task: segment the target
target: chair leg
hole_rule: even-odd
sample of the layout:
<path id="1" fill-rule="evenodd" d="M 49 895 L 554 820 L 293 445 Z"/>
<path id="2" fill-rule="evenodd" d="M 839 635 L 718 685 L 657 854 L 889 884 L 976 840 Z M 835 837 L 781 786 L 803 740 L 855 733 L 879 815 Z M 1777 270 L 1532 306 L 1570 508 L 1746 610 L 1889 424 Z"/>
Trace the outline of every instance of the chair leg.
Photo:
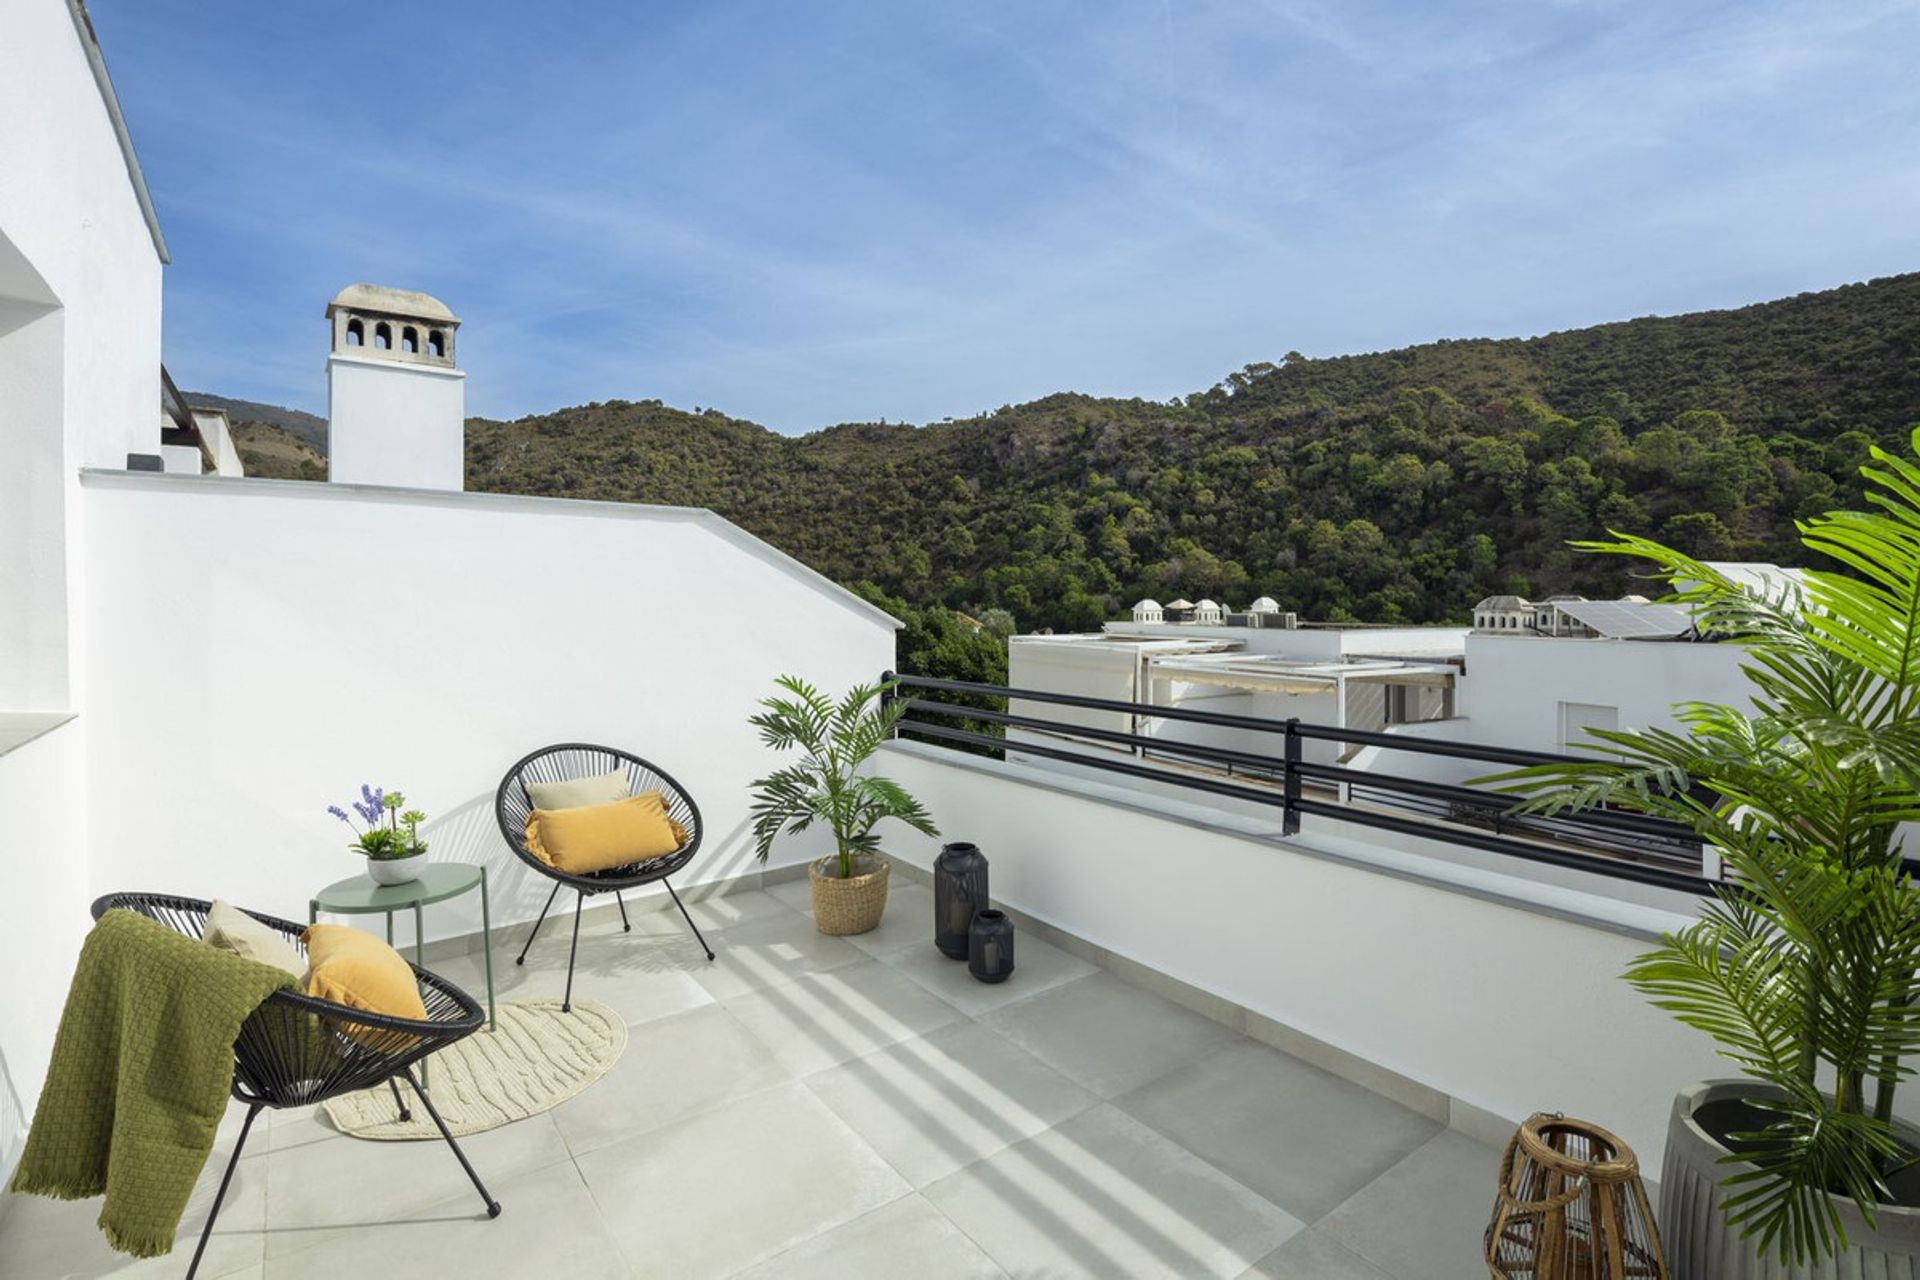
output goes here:
<path id="1" fill-rule="evenodd" d="M 187 1273 L 187 1280 L 193 1280 L 207 1245 L 216 1218 L 220 1210 L 252 1125 L 264 1104 L 255 1102 L 251 1104 L 219 1188 L 217 1192 Z"/>
<path id="2" fill-rule="evenodd" d="M 576 904 L 576 911 L 569 957 L 569 965 L 565 993 L 563 997 L 563 1013 L 570 1012 L 571 987 L 577 953 L 578 934 L 581 910 L 584 902 L 585 894 L 577 891 Z"/>
<path id="3" fill-rule="evenodd" d="M 547 901 L 542 910 L 520 954 L 516 960 L 516 965 L 523 966 L 526 955 L 544 922 L 545 917 L 557 894 L 560 884 L 556 881 Z"/>
<path id="4" fill-rule="evenodd" d="M 486 1206 L 490 1218 L 499 1217 L 501 1206 L 489 1193 L 437 1110 L 409 1067 L 403 1071 L 411 1086 L 472 1182 Z"/>
<path id="5" fill-rule="evenodd" d="M 411 1114 L 398 1088 L 396 1077 L 389 1076 L 388 1082 L 393 1094 L 398 1112 L 398 1118 L 402 1123 L 410 1120 Z"/>
<path id="6" fill-rule="evenodd" d="M 630 932 L 631 928 L 626 909 L 620 891 L 616 890 L 616 902 L 619 907 L 623 923 L 623 932 Z"/>
<path id="7" fill-rule="evenodd" d="M 666 885 L 672 897 L 705 953 L 707 960 L 711 961 L 715 958 L 714 951 L 706 944 L 702 935 L 668 880 L 663 878 L 662 883 Z"/>

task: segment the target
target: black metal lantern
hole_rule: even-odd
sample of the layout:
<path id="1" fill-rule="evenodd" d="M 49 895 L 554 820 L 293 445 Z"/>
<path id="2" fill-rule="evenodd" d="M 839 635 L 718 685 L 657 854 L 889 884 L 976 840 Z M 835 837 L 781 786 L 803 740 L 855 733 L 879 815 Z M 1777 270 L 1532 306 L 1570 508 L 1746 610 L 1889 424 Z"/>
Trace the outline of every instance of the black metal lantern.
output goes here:
<path id="1" fill-rule="evenodd" d="M 1005 980 L 1014 970 L 1014 923 L 1002 910 L 984 909 L 975 914 L 970 928 L 968 962 L 971 975 L 983 983 L 997 983 Z"/>
<path id="2" fill-rule="evenodd" d="M 969 953 L 968 935 L 975 913 L 989 905 L 988 863 L 975 844 L 964 842 L 945 844 L 934 863 L 935 916 L 935 942 L 939 950 L 950 959 L 967 960 Z"/>

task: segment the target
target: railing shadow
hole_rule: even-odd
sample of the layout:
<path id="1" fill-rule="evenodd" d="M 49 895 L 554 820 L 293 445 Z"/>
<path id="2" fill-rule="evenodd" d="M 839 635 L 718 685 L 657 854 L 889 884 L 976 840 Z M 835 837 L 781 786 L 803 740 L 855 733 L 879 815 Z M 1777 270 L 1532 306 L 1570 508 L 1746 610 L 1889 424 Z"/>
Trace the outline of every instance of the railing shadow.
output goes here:
<path id="1" fill-rule="evenodd" d="M 1050 1132 L 1061 1140 L 1057 1123 L 1029 1134 L 1004 1120 L 1000 1113 L 1020 1105 L 962 1062 L 913 1032 L 884 1041 L 879 1024 L 830 982 L 809 982 L 805 988 L 825 1007 L 805 1008 L 795 997 L 795 989 L 809 978 L 832 979 L 835 969 L 758 989 L 754 994 L 781 1012 L 790 1030 L 813 1038 L 855 1075 L 871 1097 L 906 1119 L 957 1161 L 960 1169 L 1026 1218 L 1048 1239 L 1064 1245 L 1074 1258 L 1097 1274 L 1187 1274 L 1202 1265 L 1185 1247 L 1141 1216 L 1138 1209 L 1035 1140 Z M 981 1156 L 961 1133 L 927 1113 L 906 1091 L 880 1073 L 873 1056 L 908 1045 L 923 1046 L 929 1056 L 923 1074 L 938 1092 L 963 1089 L 974 1120 L 991 1133 L 998 1147 Z M 1116 1253 L 1113 1239 L 1096 1240 L 1032 1194 L 1010 1172 L 994 1165 L 994 1159 L 1015 1145 L 1049 1191 L 1082 1205 L 1131 1247 Z M 1151 1201 L 1160 1202 L 1154 1189 L 1105 1164 L 1101 1168 Z M 833 1035 L 835 1021 L 852 1030 L 852 1035 Z M 975 1025 L 963 1013 L 960 1025 Z M 1088 1109 L 1102 1105 L 1097 1096 Z"/>

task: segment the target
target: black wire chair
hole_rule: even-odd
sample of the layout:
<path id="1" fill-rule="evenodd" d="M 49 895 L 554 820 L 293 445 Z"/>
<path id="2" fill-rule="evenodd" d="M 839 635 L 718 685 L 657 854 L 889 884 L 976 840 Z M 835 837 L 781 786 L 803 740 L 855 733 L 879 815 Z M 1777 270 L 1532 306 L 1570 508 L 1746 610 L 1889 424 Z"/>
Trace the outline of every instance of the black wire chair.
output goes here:
<path id="1" fill-rule="evenodd" d="M 563 1010 L 569 1012 L 581 908 L 587 897 L 612 891 L 619 907 L 625 932 L 632 929 L 620 891 L 659 881 L 666 887 L 710 962 L 715 956 L 667 878 L 688 865 L 702 842 L 702 823 L 698 807 L 677 781 L 649 761 L 613 748 L 586 743 L 565 743 L 542 748 L 521 759 L 505 774 L 496 793 L 496 813 L 502 833 L 512 851 L 534 871 L 556 882 L 515 963 L 521 966 L 562 886 L 575 888 L 577 898 Z M 584 875 L 562 872 L 534 855 L 526 846 L 526 823 L 534 808 L 526 784 L 567 781 L 624 769 L 632 795 L 655 790 L 662 795 L 667 814 L 687 832 L 681 847 L 669 854 Z"/>
<path id="2" fill-rule="evenodd" d="M 255 1118 L 264 1107 L 283 1108 L 312 1105 L 345 1093 L 388 1084 L 403 1120 L 411 1118 L 396 1081 L 404 1076 L 479 1193 L 491 1219 L 501 1212 L 411 1069 L 414 1063 L 479 1029 L 486 1015 L 477 1001 L 456 986 L 431 972 L 413 967 L 428 1016 L 425 1021 L 383 1016 L 282 988 L 268 997 L 242 1024 L 234 1045 L 235 1067 L 231 1095 L 249 1108 L 187 1273 L 193 1279 Z M 203 938 L 209 901 L 152 893 L 118 893 L 101 897 L 91 905 L 94 919 L 113 909 L 130 909 L 193 938 Z M 248 910 L 248 916 L 280 932 L 304 955 L 303 926 Z"/>

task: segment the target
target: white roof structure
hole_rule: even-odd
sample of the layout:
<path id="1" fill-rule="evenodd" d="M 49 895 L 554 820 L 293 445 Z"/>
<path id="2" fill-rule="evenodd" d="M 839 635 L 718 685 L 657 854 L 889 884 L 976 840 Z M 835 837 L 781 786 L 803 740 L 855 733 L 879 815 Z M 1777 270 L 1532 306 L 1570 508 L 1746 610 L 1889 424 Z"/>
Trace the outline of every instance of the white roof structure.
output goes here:
<path id="1" fill-rule="evenodd" d="M 1150 679 L 1219 686 L 1257 692 L 1290 693 L 1322 693 L 1342 681 L 1367 681 L 1452 687 L 1457 673 L 1448 665 L 1361 658 L 1331 661 L 1292 660 L 1284 657 L 1233 653 L 1212 656 L 1185 654 L 1155 657 L 1149 670 Z"/>
<path id="2" fill-rule="evenodd" d="M 1270 596 L 1260 596 L 1249 605 L 1248 613 L 1267 614 L 1280 612 L 1279 603 Z"/>

